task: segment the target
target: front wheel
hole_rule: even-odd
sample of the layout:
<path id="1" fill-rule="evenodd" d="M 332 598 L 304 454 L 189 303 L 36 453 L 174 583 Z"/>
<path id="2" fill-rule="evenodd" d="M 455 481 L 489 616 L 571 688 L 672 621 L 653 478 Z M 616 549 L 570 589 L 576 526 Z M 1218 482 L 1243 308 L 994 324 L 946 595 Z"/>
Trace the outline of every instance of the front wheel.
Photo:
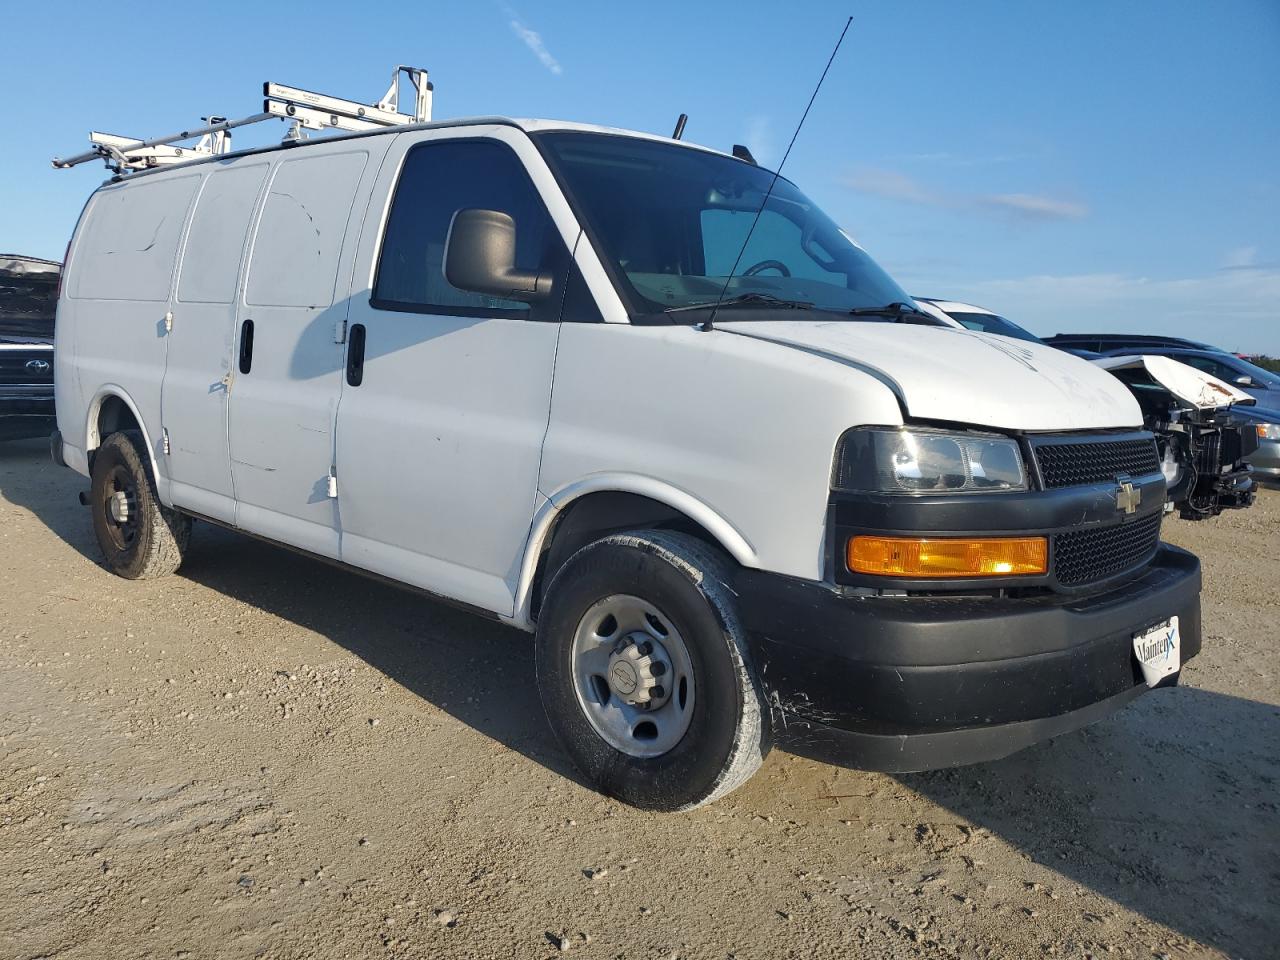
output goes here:
<path id="1" fill-rule="evenodd" d="M 551 726 L 578 768 L 595 788 L 637 807 L 659 810 L 689 809 L 714 800 L 745 782 L 761 764 L 772 741 L 761 687 L 754 673 L 732 593 L 727 587 L 729 563 L 707 545 L 690 536 L 661 530 L 608 536 L 583 548 L 566 562 L 551 581 L 539 618 L 536 659 L 540 692 Z"/>
<path id="2" fill-rule="evenodd" d="M 173 573 L 180 565 L 190 537 L 191 521 L 189 517 L 164 507 L 159 503 L 150 470 L 145 460 L 145 446 L 140 432 L 116 432 L 106 438 L 96 452 L 92 469 L 90 503 L 95 534 L 109 570 L 125 579 L 150 579 Z"/>

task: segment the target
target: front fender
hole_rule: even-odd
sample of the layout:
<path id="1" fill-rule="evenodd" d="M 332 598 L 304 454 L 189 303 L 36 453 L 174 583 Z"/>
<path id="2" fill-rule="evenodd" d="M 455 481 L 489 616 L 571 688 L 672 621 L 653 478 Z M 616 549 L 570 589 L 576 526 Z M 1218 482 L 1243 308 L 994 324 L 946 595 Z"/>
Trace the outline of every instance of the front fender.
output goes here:
<path id="1" fill-rule="evenodd" d="M 568 507 L 587 495 L 597 493 L 626 493 L 638 495 L 665 505 L 696 522 L 711 534 L 726 552 L 742 566 L 755 567 L 760 564 L 755 549 L 741 531 L 708 505 L 691 494 L 659 479 L 638 474 L 612 472 L 596 474 L 562 485 L 549 495 L 540 495 L 523 558 L 511 622 L 520 629 L 533 629 L 530 607 L 537 567 L 556 520 Z"/>
<path id="2" fill-rule="evenodd" d="M 891 389 L 864 371 L 791 347 L 722 330 L 704 332 L 687 324 L 645 326 L 565 323 L 557 352 L 550 421 L 544 443 L 538 488 L 553 502 L 571 495 L 583 484 L 617 482 L 685 513 L 712 533 L 742 566 L 819 581 L 825 574 L 825 538 L 833 456 L 838 437 L 852 426 L 902 423 L 902 412 Z"/>

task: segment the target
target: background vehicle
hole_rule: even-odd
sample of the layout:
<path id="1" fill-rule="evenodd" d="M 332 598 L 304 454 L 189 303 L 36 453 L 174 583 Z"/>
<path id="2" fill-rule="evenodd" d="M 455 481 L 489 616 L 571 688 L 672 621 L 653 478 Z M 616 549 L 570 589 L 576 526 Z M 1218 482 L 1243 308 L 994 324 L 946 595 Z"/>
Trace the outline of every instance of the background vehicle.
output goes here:
<path id="1" fill-rule="evenodd" d="M 1218 353 L 1228 352 L 1214 346 L 1183 338 L 1155 335 L 1059 333 L 1050 337 L 1042 338 L 1042 342 L 1070 351 L 1083 350 L 1098 353 L 1121 351 L 1150 352 L 1157 348 L 1175 348 L 1208 351 Z"/>
<path id="2" fill-rule="evenodd" d="M 979 332 L 995 334 L 1025 341 L 1043 344 L 1047 342 L 1009 320 L 986 309 L 970 304 L 957 301 L 916 296 L 916 302 L 936 308 L 943 315 L 939 318 L 951 324 Z M 1079 350 L 1070 351 L 1079 355 Z"/>
<path id="3" fill-rule="evenodd" d="M 1249 456 L 1249 461 L 1256 475 L 1267 480 L 1274 481 L 1280 480 L 1280 411 L 1264 409 L 1260 407 L 1242 407 L 1235 410 L 1233 417 L 1256 432 L 1258 449 Z"/>
<path id="4" fill-rule="evenodd" d="M 1144 425 L 1157 435 L 1168 489 L 1168 502 L 1186 519 L 1209 519 L 1227 508 L 1245 508 L 1254 502 L 1254 485 L 1249 472 L 1258 442 L 1254 422 L 1237 415 L 1251 398 L 1222 380 L 1212 371 L 1197 366 L 1208 378 L 1162 359 L 1163 355 L 1181 361 L 1171 352 L 1145 350 L 1136 356 L 1123 351 L 1102 355 L 1075 347 L 1061 346 L 1112 372 L 1130 388 L 1143 410 Z M 1010 321 L 980 306 L 956 301 L 915 298 L 941 321 L 969 329 L 1036 343 L 1046 342 Z M 1236 360 L 1228 354 L 1213 353 L 1215 359 Z"/>
<path id="5" fill-rule="evenodd" d="M 1145 352 L 1168 357 L 1203 371 L 1227 383 L 1233 384 L 1256 399 L 1258 406 L 1267 409 L 1280 409 L 1280 376 L 1246 360 L 1225 352 L 1210 350 L 1193 350 L 1170 348 L 1156 348 Z M 1115 355 L 1121 351 L 1111 351 L 1109 355 Z"/>
<path id="6" fill-rule="evenodd" d="M 1171 686 L 1200 646 L 1199 561 L 1159 540 L 1165 489 L 1157 445 L 1132 394 L 1111 374 L 1054 349 L 951 329 L 919 313 L 899 286 L 795 185 L 747 161 L 673 139 L 571 123 L 490 118 L 431 123 L 420 113 L 355 136 L 177 161 L 105 184 L 90 199 L 72 241 L 59 305 L 58 456 L 92 480 L 87 502 L 108 567 L 128 578 L 159 577 L 180 565 L 193 517 L 224 524 L 432 593 L 534 633 L 538 684 L 550 725 L 589 783 L 632 804 L 670 811 L 709 802 L 747 780 L 775 741 L 875 769 L 922 769 L 992 759 L 1103 717 L 1154 687 Z M 365 127 L 383 110 L 354 104 Z M 106 156 L 125 169 L 128 143 Z"/>
<path id="7" fill-rule="evenodd" d="M 55 308 L 60 265 L 51 261 L 16 255 L 0 255 L 0 440 L 48 436 L 55 428 L 53 349 Z"/>

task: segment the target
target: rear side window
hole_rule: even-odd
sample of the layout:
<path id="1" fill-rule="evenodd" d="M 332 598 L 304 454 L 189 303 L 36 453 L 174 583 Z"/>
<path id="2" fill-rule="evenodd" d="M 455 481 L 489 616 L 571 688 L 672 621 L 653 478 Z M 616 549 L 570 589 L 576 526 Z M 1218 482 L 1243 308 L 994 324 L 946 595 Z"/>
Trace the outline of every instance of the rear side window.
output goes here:
<path id="1" fill-rule="evenodd" d="M 183 302 L 229 304 L 234 300 L 239 268 L 252 213 L 268 167 L 267 163 L 249 166 L 237 166 L 214 172 L 208 178 L 199 196 L 185 246 L 179 280 L 178 299 Z"/>
<path id="2" fill-rule="evenodd" d="M 74 298 L 105 300 L 168 301 L 180 236 L 200 176 L 189 175 L 181 177 L 142 178 L 136 182 L 98 192 L 94 199 L 81 238 L 78 242 L 68 295 Z"/>
<path id="3" fill-rule="evenodd" d="M 528 304 L 460 290 L 447 283 L 443 270 L 445 244 L 452 218 L 458 210 L 472 208 L 497 210 L 511 215 L 516 223 L 516 267 L 524 270 L 553 269 L 559 281 L 567 264 L 567 253 L 555 227 L 521 161 L 509 147 L 493 140 L 451 140 L 417 145 L 406 156 L 386 225 L 373 292 L 373 306 L 380 309 L 451 315 L 544 319 L 532 315 Z M 555 295 L 536 312 L 547 311 L 554 320 L 560 305 Z"/>
<path id="4" fill-rule="evenodd" d="M 1226 364 L 1212 359 L 1194 355 L 1179 355 L 1173 354 L 1172 358 L 1196 368 L 1226 382 L 1233 382 L 1241 373 Z"/>
<path id="5" fill-rule="evenodd" d="M 256 233 L 245 297 L 246 303 L 259 306 L 326 307 L 333 303 L 337 268 L 355 195 L 368 156 L 364 151 L 297 158 L 280 163 L 273 177 Z"/>

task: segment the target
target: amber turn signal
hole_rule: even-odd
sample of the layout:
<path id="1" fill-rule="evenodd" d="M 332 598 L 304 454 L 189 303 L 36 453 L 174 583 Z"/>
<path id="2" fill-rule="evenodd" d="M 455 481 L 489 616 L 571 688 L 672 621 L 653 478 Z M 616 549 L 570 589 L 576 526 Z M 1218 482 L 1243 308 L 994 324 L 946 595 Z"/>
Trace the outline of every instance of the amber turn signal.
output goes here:
<path id="1" fill-rule="evenodd" d="M 847 546 L 847 566 L 854 573 L 911 578 L 959 578 L 1046 574 L 1048 554 L 1047 541 L 1044 537 L 1017 538 L 943 539 L 854 536 L 849 539 Z"/>

